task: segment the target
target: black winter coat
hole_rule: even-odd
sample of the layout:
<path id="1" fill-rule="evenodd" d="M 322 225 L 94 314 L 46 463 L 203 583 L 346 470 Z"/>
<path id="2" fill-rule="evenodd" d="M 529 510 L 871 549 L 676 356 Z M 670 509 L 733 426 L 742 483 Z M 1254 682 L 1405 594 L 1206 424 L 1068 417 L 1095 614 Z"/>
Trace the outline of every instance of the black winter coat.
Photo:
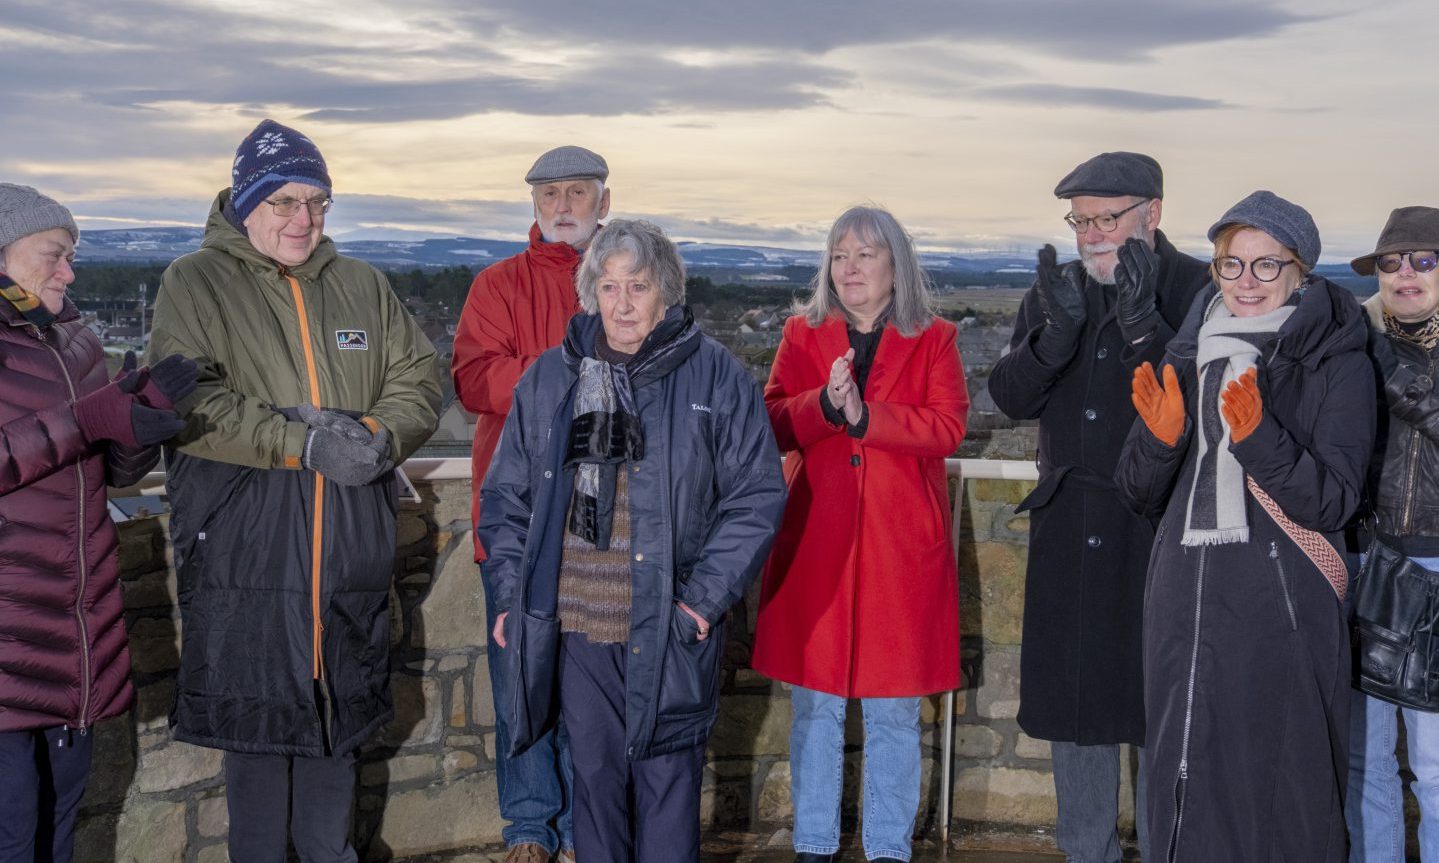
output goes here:
<path id="1" fill-rule="evenodd" d="M 778 452 L 759 387 L 727 350 L 707 336 L 697 350 L 666 376 L 635 391 L 645 437 L 644 458 L 628 464 L 632 562 L 632 608 L 625 677 L 627 758 L 633 762 L 705 742 L 717 717 L 719 674 L 723 651 L 722 619 L 760 569 L 779 525 L 786 495 Z M 486 570 L 496 588 L 496 608 L 507 613 L 508 650 L 520 614 L 539 611 L 526 602 L 532 591 L 554 597 L 560 562 L 559 546 L 574 475 L 560 467 L 568 443 L 575 378 L 557 347 L 542 354 L 521 379 L 483 487 L 479 536 L 487 552 Z M 506 675 L 503 700 L 527 699 L 532 716 L 554 714 L 554 705 L 539 703 Z M 578 315 L 569 325 L 579 343 L 589 347 L 601 326 L 599 315 Z M 715 627 L 710 638 L 696 643 L 694 623 L 675 603 L 681 599 Z M 531 664 L 554 666 L 555 657 L 529 656 Z"/>
<path id="2" fill-rule="evenodd" d="M 139 481 L 159 459 L 159 447 L 129 449 L 113 444 L 86 442 L 75 419 L 72 402 L 108 384 L 102 348 L 94 335 L 80 323 L 78 310 L 67 300 L 55 322 L 42 330 L 30 324 L 11 303 L 0 298 L 0 733 L 68 725 L 77 729 L 124 712 L 133 702 L 117 553 L 118 537 L 108 511 L 105 485 L 129 485 Z"/>
<path id="3" fill-rule="evenodd" d="M 1011 419 L 1039 419 L 1039 484 L 1019 508 L 1030 511 L 1030 535 L 1022 644 L 1019 725 L 1033 738 L 1086 744 L 1140 743 L 1144 737 L 1141 661 L 1141 611 L 1144 573 L 1153 536 L 1151 522 L 1128 512 L 1115 492 L 1111 479 L 1123 440 L 1136 416 L 1130 398 L 1132 372 L 1143 361 L 1157 362 L 1208 276 L 1205 264 L 1177 251 L 1161 232 L 1156 232 L 1156 250 L 1161 261 L 1157 294 L 1162 323 L 1138 353 L 1125 344 L 1116 321 L 1112 290 L 1085 277 L 1088 323 L 1076 355 L 1064 365 L 1045 365 L 1032 348 L 1045 322 L 1034 287 L 1024 297 L 1008 352 L 994 367 L 988 383 L 995 402 Z"/>
<path id="4" fill-rule="evenodd" d="M 1115 481 L 1128 502 L 1144 515 L 1162 515 L 1153 552 L 1145 601 L 1145 650 L 1149 835 L 1158 859 L 1188 863 L 1219 861 L 1343 861 L 1346 851 L 1341 799 L 1347 764 L 1350 653 L 1341 603 L 1326 578 L 1251 495 L 1245 496 L 1250 538 L 1244 543 L 1186 546 L 1180 544 L 1197 455 L 1194 432 L 1197 334 L 1209 302 L 1220 302 L 1213 288 L 1202 295 L 1167 355 L 1185 391 L 1186 427 L 1175 448 L 1167 447 L 1136 420 L 1121 457 Z M 1322 534 L 1338 551 L 1344 548 L 1342 531 L 1358 507 L 1374 435 L 1374 374 L 1365 349 L 1366 323 L 1356 300 L 1344 289 L 1312 276 L 1295 312 L 1261 351 L 1258 365 L 1264 417 L 1248 438 L 1229 447 L 1241 466 L 1296 524 Z"/>

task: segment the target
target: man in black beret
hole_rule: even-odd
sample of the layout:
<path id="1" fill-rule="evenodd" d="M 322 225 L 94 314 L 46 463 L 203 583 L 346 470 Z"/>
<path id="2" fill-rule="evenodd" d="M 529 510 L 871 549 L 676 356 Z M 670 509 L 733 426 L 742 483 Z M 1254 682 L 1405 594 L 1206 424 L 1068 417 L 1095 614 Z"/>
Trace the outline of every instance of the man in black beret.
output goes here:
<path id="1" fill-rule="evenodd" d="M 1060 265 L 1053 245 L 1040 249 L 1036 281 L 1023 300 L 1008 351 L 994 367 L 988 385 L 998 407 L 1013 419 L 1038 419 L 1040 482 L 1018 510 L 1031 512 L 1021 669 L 1020 727 L 1033 738 L 1050 741 L 1058 806 L 1057 843 L 1071 863 L 1118 863 L 1121 853 L 1117 828 L 1121 744 L 1143 745 L 1145 731 L 1141 666 L 1141 619 L 1145 571 L 1154 533 L 1150 521 L 1128 512 L 1111 482 L 1119 452 L 1136 415 L 1130 399 L 1132 371 L 1146 360 L 1158 365 L 1197 292 L 1208 282 L 1207 264 L 1178 252 L 1159 229 L 1164 181 L 1159 163 L 1144 154 L 1110 151 L 1080 164 L 1059 183 L 1054 194 L 1071 205 L 1065 221 L 1075 233 L 1079 259 Z M 1149 859 L 1144 819 L 1140 817 L 1139 841 L 1143 859 Z"/>

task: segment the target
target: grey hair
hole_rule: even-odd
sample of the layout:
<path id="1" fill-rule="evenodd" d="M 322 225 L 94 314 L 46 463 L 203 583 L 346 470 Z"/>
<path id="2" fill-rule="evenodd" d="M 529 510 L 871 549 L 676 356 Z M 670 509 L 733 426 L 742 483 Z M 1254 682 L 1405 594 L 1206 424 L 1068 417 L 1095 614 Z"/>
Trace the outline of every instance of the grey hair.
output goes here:
<path id="1" fill-rule="evenodd" d="M 631 273 L 646 272 L 658 287 L 666 309 L 683 303 L 685 298 L 685 267 L 677 247 L 658 226 L 647 221 L 617 219 L 611 221 L 598 231 L 585 253 L 576 276 L 577 291 L 581 307 L 588 314 L 598 313 L 597 284 L 610 257 L 619 254 L 628 254 L 631 258 Z"/>
<path id="2" fill-rule="evenodd" d="M 890 253 L 894 270 L 894 292 L 887 315 L 902 335 L 911 337 L 927 328 L 933 319 L 931 280 L 920 265 L 911 238 L 891 213 L 877 206 L 855 206 L 843 213 L 829 231 L 824 253 L 811 285 L 811 296 L 794 304 L 794 314 L 803 315 L 812 327 L 817 327 L 834 314 L 841 312 L 850 322 L 854 322 L 839 300 L 834 287 L 830 266 L 835 246 L 852 232 L 864 243 L 885 247 Z"/>

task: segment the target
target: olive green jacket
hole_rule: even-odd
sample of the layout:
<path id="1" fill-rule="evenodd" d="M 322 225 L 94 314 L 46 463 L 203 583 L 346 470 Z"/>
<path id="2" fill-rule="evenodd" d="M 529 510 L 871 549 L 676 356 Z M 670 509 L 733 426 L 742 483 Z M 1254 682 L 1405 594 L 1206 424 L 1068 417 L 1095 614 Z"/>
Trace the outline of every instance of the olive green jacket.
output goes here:
<path id="1" fill-rule="evenodd" d="M 339 255 L 329 237 L 323 238 L 308 261 L 287 271 L 256 250 L 220 213 L 229 193 L 226 189 L 213 204 L 200 251 L 178 258 L 165 272 L 156 301 L 149 357 L 152 362 L 176 352 L 197 360 L 201 368 L 197 390 L 179 406 L 190 424 L 174 443 L 181 452 L 221 462 L 254 467 L 299 469 L 307 426 L 275 411 L 307 403 L 375 418 L 390 434 L 397 463 L 418 448 L 436 428 L 440 395 L 434 349 L 393 292 L 383 274 L 367 263 Z"/>

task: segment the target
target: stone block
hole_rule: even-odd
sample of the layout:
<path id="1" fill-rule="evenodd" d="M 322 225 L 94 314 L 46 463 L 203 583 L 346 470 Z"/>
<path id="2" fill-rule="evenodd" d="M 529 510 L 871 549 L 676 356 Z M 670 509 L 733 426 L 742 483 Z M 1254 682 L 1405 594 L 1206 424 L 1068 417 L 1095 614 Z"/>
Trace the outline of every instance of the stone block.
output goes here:
<path id="1" fill-rule="evenodd" d="M 82 814 L 76 821 L 74 863 L 130 863 L 114 854 L 119 816 L 108 814 L 86 817 Z"/>
<path id="2" fill-rule="evenodd" d="M 460 670 L 468 667 L 469 663 L 469 657 L 464 654 L 450 654 L 439 658 L 435 667 L 438 672 L 442 673 L 446 673 Z"/>
<path id="3" fill-rule="evenodd" d="M 1052 825 L 1057 814 L 1052 775 L 1047 772 L 1026 769 L 974 767 L 962 770 L 955 777 L 953 800 L 953 817 L 966 821 L 1035 826 Z"/>
<path id="4" fill-rule="evenodd" d="M 499 813 L 496 785 L 493 776 L 487 773 L 472 773 L 450 781 L 426 788 L 392 794 L 385 803 L 376 839 L 397 858 L 438 852 L 499 842 L 504 823 Z"/>
<path id="5" fill-rule="evenodd" d="M 717 783 L 702 789 L 700 800 L 700 823 L 704 832 L 739 828 L 749 823 L 749 808 L 750 790 L 748 784 L 732 783 Z"/>
<path id="6" fill-rule="evenodd" d="M 156 674 L 175 671 L 178 667 L 180 635 L 178 620 L 169 618 L 140 618 L 129 627 L 129 647 L 132 665 L 137 674 Z"/>
<path id="7" fill-rule="evenodd" d="M 122 580 L 122 592 L 126 609 L 174 609 L 177 605 L 177 590 L 176 577 L 172 569 L 159 569 L 141 574 L 136 578 Z"/>
<path id="8" fill-rule="evenodd" d="M 400 755 L 381 761 L 364 764 L 361 769 L 360 776 L 361 785 L 366 788 L 390 785 L 398 785 L 422 779 L 438 779 L 438 760 L 435 756 L 425 755 Z"/>
<path id="9" fill-rule="evenodd" d="M 162 801 L 150 803 L 135 800 L 123 810 L 116 827 L 113 860 L 125 863 L 183 863 L 187 838 L 185 819 L 185 804 Z"/>
<path id="10" fill-rule="evenodd" d="M 981 725 L 956 725 L 954 735 L 954 752 L 960 758 L 974 760 L 986 760 L 998 756 L 1002 750 L 1004 739 L 1002 734 L 989 727 Z M 940 742 L 936 733 L 936 741 Z"/>
<path id="11" fill-rule="evenodd" d="M 84 809 L 118 807 L 124 801 L 136 770 L 136 733 L 129 714 L 98 723 L 90 729 L 93 736 L 91 770 L 82 804 Z"/>
<path id="12" fill-rule="evenodd" d="M 475 725 L 485 727 L 493 727 L 496 723 L 496 718 L 490 677 L 488 656 L 482 654 L 476 659 L 474 673 L 472 679 L 472 699 L 471 708 L 472 720 Z"/>
<path id="13" fill-rule="evenodd" d="M 1005 521 L 1005 530 L 1019 537 L 1027 537 L 1030 529 L 1030 516 L 1027 512 L 1016 515 L 1012 515 Z"/>
<path id="14" fill-rule="evenodd" d="M 961 549 L 958 560 L 961 595 L 961 631 L 970 636 L 981 635 L 990 644 L 1019 645 L 1022 639 L 1024 593 L 1027 552 L 1025 547 L 1008 543 L 986 542 Z"/>
<path id="15" fill-rule="evenodd" d="M 790 788 L 791 776 L 790 764 L 786 762 L 777 762 L 770 769 L 766 775 L 761 787 L 757 804 L 757 815 L 761 822 L 789 822 L 793 817 L 793 807 Z"/>
<path id="16" fill-rule="evenodd" d="M 473 561 L 473 546 L 467 534 L 463 540 L 449 547 L 442 566 L 428 592 L 411 614 L 410 646 L 430 651 L 445 651 L 481 646 L 487 643 L 485 609 L 479 568 Z"/>
<path id="17" fill-rule="evenodd" d="M 431 483 L 429 487 L 435 498 L 432 511 L 435 525 L 463 530 L 469 532 L 472 526 L 472 494 L 470 482 L 466 479 Z"/>
<path id="18" fill-rule="evenodd" d="M 229 857 L 227 847 L 224 843 L 218 843 L 201 848 L 196 857 L 196 863 L 229 863 Z"/>
<path id="19" fill-rule="evenodd" d="M 719 717 L 709 743 L 710 757 L 739 756 L 787 755 L 792 714 L 789 698 L 752 695 L 736 695 L 721 699 Z"/>
<path id="20" fill-rule="evenodd" d="M 1022 758 L 1041 760 L 1049 760 L 1051 756 L 1051 750 L 1049 741 L 1034 739 L 1021 731 L 1017 733 L 1014 749 L 1015 756 Z"/>
<path id="21" fill-rule="evenodd" d="M 452 781 L 455 777 L 473 770 L 478 766 L 478 759 L 476 755 L 470 752 L 461 750 L 447 752 L 443 760 L 443 769 L 445 777 Z"/>
<path id="22" fill-rule="evenodd" d="M 462 678 L 452 681 L 450 695 L 449 726 L 453 728 L 464 728 L 467 724 L 467 709 L 465 691 L 465 684 Z"/>
<path id="23" fill-rule="evenodd" d="M 220 775 L 223 763 L 223 751 L 176 741 L 171 741 L 166 744 L 141 753 L 136 785 L 142 793 L 154 793 L 170 791 L 214 779 Z"/>
<path id="24" fill-rule="evenodd" d="M 1018 504 L 1032 491 L 1036 484 L 1032 481 L 986 479 L 975 479 L 966 481 L 966 493 L 973 501 Z"/>
<path id="25" fill-rule="evenodd" d="M 392 674 L 391 681 L 395 710 L 395 718 L 383 732 L 381 738 L 384 744 L 392 746 L 414 746 L 437 742 L 440 738 L 446 716 L 443 709 L 440 683 L 432 678 L 421 678 L 406 674 Z"/>
<path id="26" fill-rule="evenodd" d="M 736 778 L 754 775 L 758 767 L 757 762 L 751 759 L 726 759 L 709 762 L 708 767 L 717 777 L 724 779 Z"/>
<path id="27" fill-rule="evenodd" d="M 196 827 L 200 835 L 207 838 L 224 837 L 228 835 L 228 816 L 227 799 L 224 795 L 201 799 L 197 807 Z"/>
<path id="28" fill-rule="evenodd" d="M 1019 709 L 1019 655 L 1017 651 L 992 650 L 985 656 L 982 678 L 976 692 L 976 713 L 983 719 L 1012 719 L 1016 717 Z"/>
<path id="29" fill-rule="evenodd" d="M 137 726 L 140 731 L 149 731 L 162 729 L 168 726 L 168 715 L 174 701 L 174 678 L 166 678 L 152 684 L 137 688 L 137 704 L 135 713 L 137 721 Z"/>
<path id="30" fill-rule="evenodd" d="M 158 520 L 145 518 L 125 522 L 119 529 L 119 545 L 118 554 L 121 573 L 133 573 L 164 568 L 163 550 L 166 546 L 166 537 Z"/>
<path id="31" fill-rule="evenodd" d="M 396 545 L 400 550 L 416 544 L 426 539 L 430 531 L 429 527 L 418 514 L 402 513 L 397 517 L 396 532 Z"/>

